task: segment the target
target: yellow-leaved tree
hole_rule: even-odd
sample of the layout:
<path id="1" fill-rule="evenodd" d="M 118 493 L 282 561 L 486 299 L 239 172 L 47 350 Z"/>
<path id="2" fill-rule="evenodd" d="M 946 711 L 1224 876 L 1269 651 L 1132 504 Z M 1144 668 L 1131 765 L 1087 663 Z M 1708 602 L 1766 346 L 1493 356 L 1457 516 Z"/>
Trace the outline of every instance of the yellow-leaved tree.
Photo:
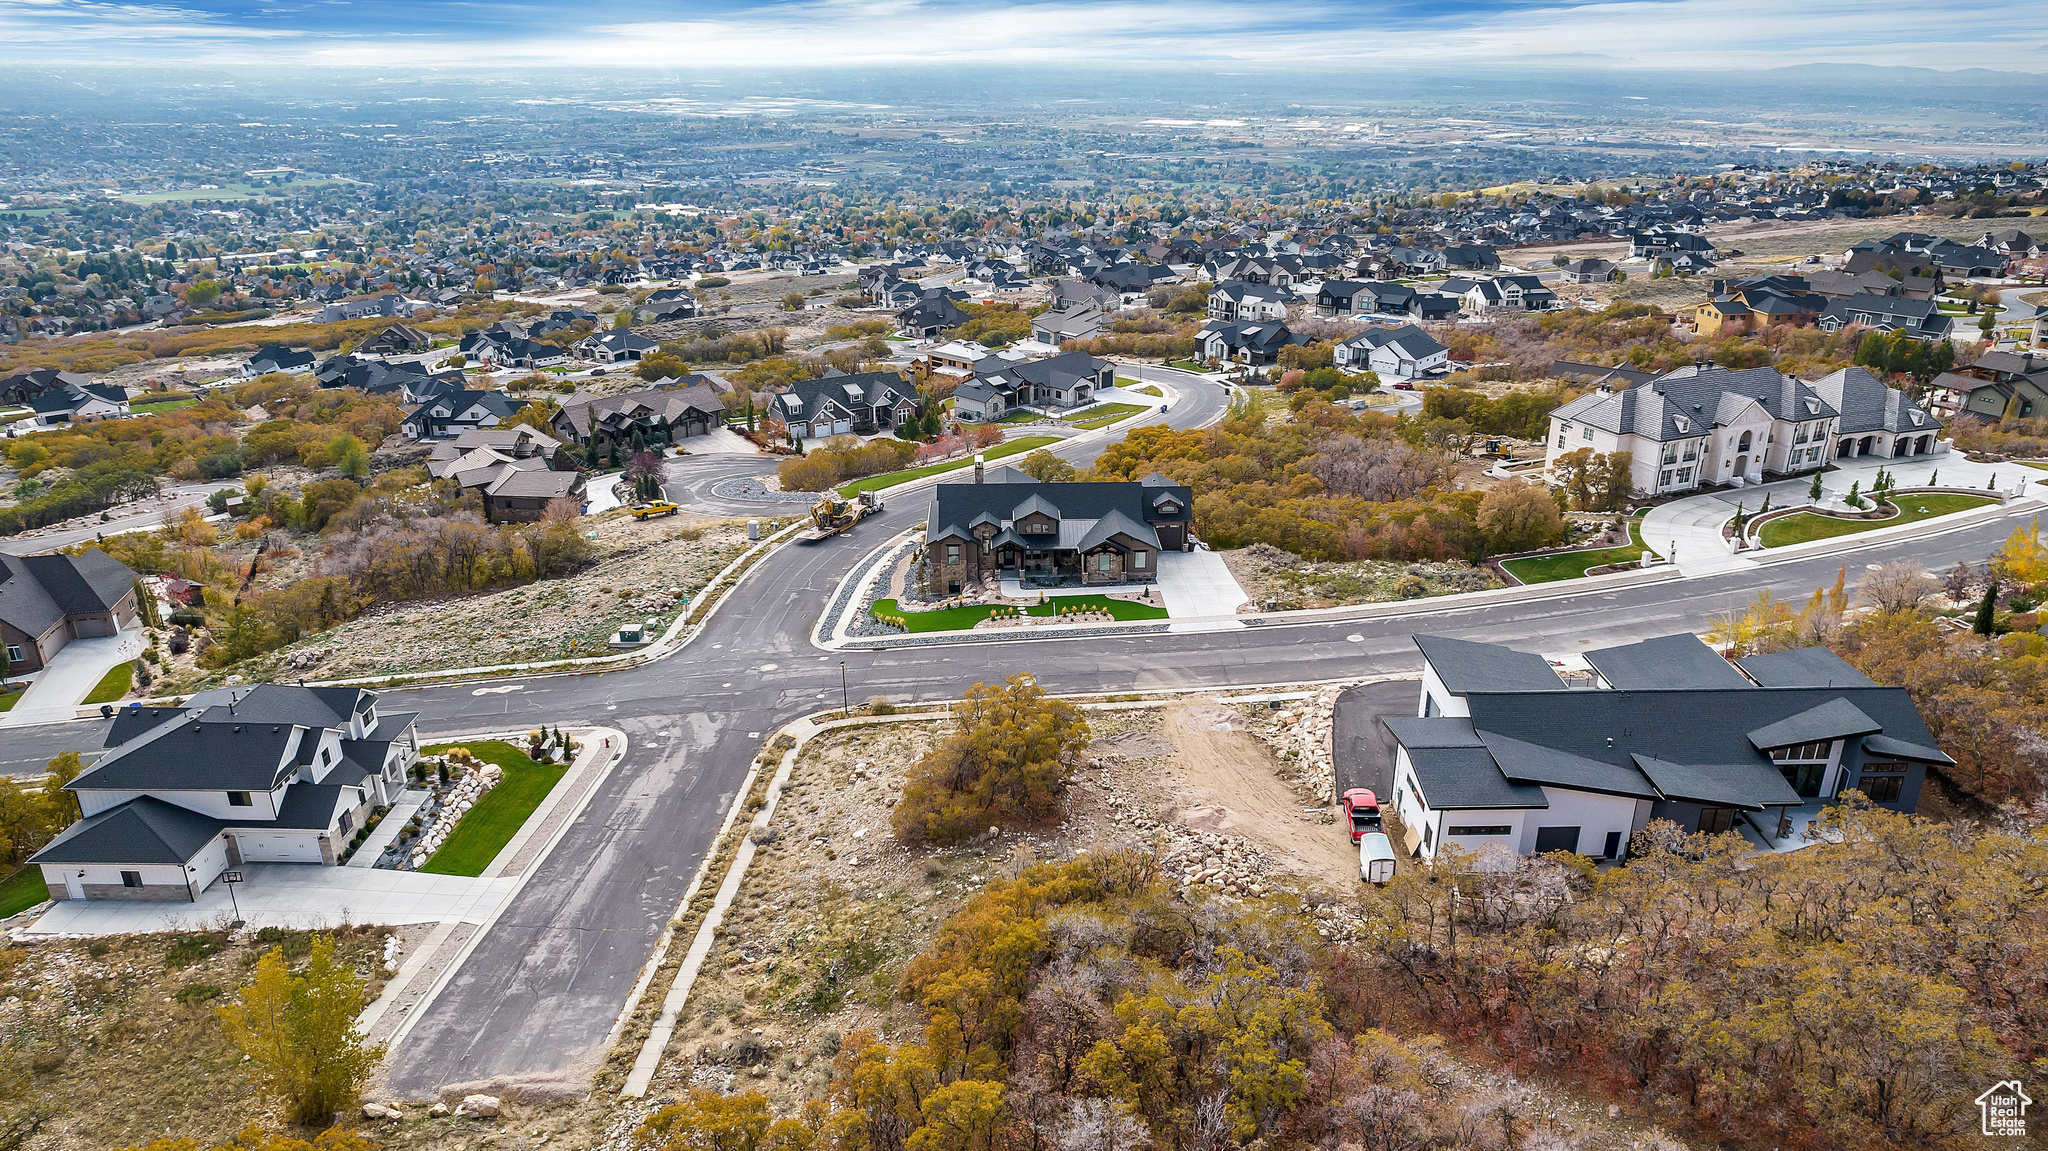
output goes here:
<path id="1" fill-rule="evenodd" d="M 291 1123 L 317 1125 L 360 1100 L 361 1089 L 385 1049 L 366 1044 L 354 1022 L 363 1005 L 363 987 L 353 968 L 336 957 L 333 936 L 315 935 L 303 974 L 293 975 L 281 948 L 273 948 L 258 961 L 253 979 L 242 991 L 239 1002 L 218 1011 L 230 1039 L 250 1058 L 263 1090 L 281 1102 Z"/>
<path id="2" fill-rule="evenodd" d="M 2039 520 L 2035 519 L 2030 525 L 2017 528 L 1991 560 L 1994 576 L 2033 592 L 2048 584 L 2048 549 L 2043 546 Z"/>

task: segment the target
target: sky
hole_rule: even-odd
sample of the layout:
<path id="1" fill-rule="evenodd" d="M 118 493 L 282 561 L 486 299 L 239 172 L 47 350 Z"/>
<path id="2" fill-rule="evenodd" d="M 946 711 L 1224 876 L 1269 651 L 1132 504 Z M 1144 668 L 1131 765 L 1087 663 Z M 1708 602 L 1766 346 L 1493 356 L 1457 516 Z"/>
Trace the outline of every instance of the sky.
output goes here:
<path id="1" fill-rule="evenodd" d="M 1215 65 L 1282 71 L 1292 65 L 1377 70 L 1417 66 L 1744 69 L 1833 63 L 2048 73 L 2048 0 L 1299 0 L 627 0 L 623 3 L 520 0 L 0 0 L 0 59 L 45 64 L 123 63 L 507 68 L 536 67 L 708 69 L 1063 63 Z"/>

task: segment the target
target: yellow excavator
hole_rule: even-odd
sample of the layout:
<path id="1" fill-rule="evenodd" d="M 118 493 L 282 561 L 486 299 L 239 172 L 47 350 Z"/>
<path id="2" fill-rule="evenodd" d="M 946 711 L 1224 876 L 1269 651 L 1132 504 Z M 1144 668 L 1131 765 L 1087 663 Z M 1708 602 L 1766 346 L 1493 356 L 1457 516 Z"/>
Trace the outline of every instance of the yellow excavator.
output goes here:
<path id="1" fill-rule="evenodd" d="M 829 493 L 809 510 L 814 528 L 797 536 L 798 542 L 808 543 L 821 541 L 848 529 L 865 517 L 883 511 L 883 502 L 872 493 L 864 491 L 852 500 Z"/>

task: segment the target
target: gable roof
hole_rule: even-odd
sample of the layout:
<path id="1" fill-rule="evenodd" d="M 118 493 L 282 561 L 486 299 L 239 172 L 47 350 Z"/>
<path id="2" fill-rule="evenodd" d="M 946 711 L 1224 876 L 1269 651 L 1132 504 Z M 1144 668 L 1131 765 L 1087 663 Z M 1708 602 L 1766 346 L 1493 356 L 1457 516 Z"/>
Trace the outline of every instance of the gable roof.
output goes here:
<path id="1" fill-rule="evenodd" d="M 1564 691 L 1567 687 L 1541 656 L 1493 645 L 1443 636 L 1416 634 L 1412 638 L 1448 691 L 1461 695 L 1478 691 Z"/>
<path id="2" fill-rule="evenodd" d="M 226 823 L 145 795 L 78 821 L 42 849 L 29 862 L 40 864 L 92 864 L 183 865 L 221 832 Z"/>
<path id="3" fill-rule="evenodd" d="M 67 616 L 111 612 L 133 589 L 137 574 L 96 546 L 75 558 L 61 553 L 29 556 L 0 555 L 0 619 L 29 636 L 39 637 Z"/>
<path id="4" fill-rule="evenodd" d="M 1822 647 L 1812 647 L 1743 657 L 1735 661 L 1738 668 L 1762 687 L 1874 687 L 1878 685 L 1834 652 Z"/>
<path id="5" fill-rule="evenodd" d="M 1696 636 L 1683 633 L 1585 652 L 1585 658 L 1613 688 L 1747 687 L 1750 683 L 1738 670 Z"/>

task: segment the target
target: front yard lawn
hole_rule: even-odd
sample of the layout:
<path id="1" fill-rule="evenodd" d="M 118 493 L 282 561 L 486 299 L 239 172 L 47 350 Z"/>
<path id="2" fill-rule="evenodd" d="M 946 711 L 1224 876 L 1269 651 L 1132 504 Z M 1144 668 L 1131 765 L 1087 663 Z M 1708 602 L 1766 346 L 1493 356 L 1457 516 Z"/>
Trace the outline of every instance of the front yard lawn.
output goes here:
<path id="1" fill-rule="evenodd" d="M 921 612 L 903 611 L 894 598 L 875 601 L 871 612 L 878 615 L 901 616 L 909 632 L 918 633 L 969 629 L 990 616 L 991 606 L 967 606 Z M 1084 607 L 1107 611 L 1118 621 L 1164 619 L 1168 614 L 1166 609 L 1148 604 L 1116 599 L 1101 595 L 1073 595 L 1069 596 L 1049 596 L 1046 603 L 1025 608 L 1023 614 L 1040 617 L 1055 616 L 1059 607 Z"/>
<path id="2" fill-rule="evenodd" d="M 1163 398 L 1163 393 L 1157 385 L 1146 384 L 1129 390 L 1139 394 L 1144 394 L 1153 396 Z"/>
<path id="3" fill-rule="evenodd" d="M 4 713 L 12 709 L 26 693 L 26 686 L 11 685 L 3 691 L 0 691 L 0 713 Z"/>
<path id="4" fill-rule="evenodd" d="M 1640 532 L 1644 512 L 1639 512 L 1629 520 L 1630 545 L 1568 552 L 1504 561 L 1500 565 L 1524 585 L 1584 577 L 1588 569 L 1640 559 L 1645 547 Z"/>
<path id="5" fill-rule="evenodd" d="M 1769 521 L 1759 529 L 1758 540 L 1765 548 L 1784 546 L 1917 522 L 1999 502 L 1993 498 L 1954 494 L 1901 495 L 1895 502 L 1901 514 L 1888 519 L 1874 520 L 1845 520 L 1812 513 L 1801 513 Z"/>
<path id="6" fill-rule="evenodd" d="M 156 400 L 131 402 L 131 412 L 136 415 L 155 414 L 171 411 L 194 405 L 198 402 L 196 398 L 188 396 Z"/>
<path id="7" fill-rule="evenodd" d="M 123 663 L 109 670 L 82 702 L 86 704 L 95 704 L 116 702 L 127 695 L 132 685 L 133 661 Z"/>
<path id="8" fill-rule="evenodd" d="M 1087 410 L 1080 418 L 1067 420 L 1070 426 L 1078 429 L 1093 430 L 1101 428 L 1135 414 L 1149 410 L 1149 405 L 1143 405 L 1118 403 L 1103 405 Z"/>
<path id="9" fill-rule="evenodd" d="M 464 744 L 475 757 L 503 768 L 504 778 L 464 816 L 454 831 L 419 870 L 429 873 L 478 877 L 566 773 L 567 765 L 538 764 L 513 745 L 498 740 Z M 424 754 L 440 754 L 455 744 L 424 748 Z"/>
<path id="10" fill-rule="evenodd" d="M 0 883 L 0 918 L 8 917 L 44 901 L 50 897 L 40 866 L 26 866 Z"/>
<path id="11" fill-rule="evenodd" d="M 955 460 L 863 478 L 840 486 L 837 490 L 842 496 L 851 497 L 863 491 L 876 491 L 899 484 L 969 466 L 973 463 L 972 455 Z M 981 453 L 990 462 L 1058 442 L 1059 436 L 1031 436 L 1008 442 L 991 448 Z"/>

